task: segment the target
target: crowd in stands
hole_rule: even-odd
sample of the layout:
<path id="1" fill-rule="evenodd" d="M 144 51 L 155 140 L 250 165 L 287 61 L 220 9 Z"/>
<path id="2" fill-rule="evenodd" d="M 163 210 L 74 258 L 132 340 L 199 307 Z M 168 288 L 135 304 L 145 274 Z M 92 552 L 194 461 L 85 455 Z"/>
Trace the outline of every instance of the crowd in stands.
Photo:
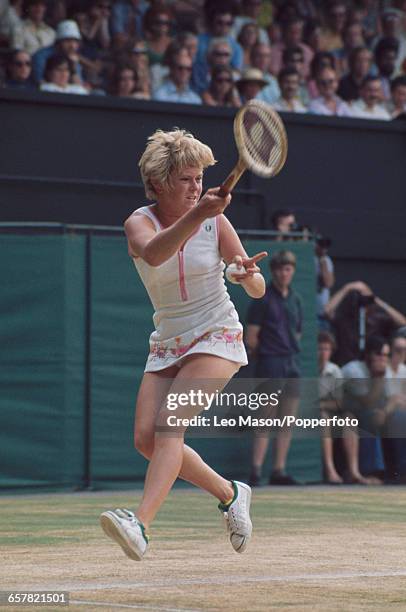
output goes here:
<path id="1" fill-rule="evenodd" d="M 237 107 L 254 97 L 266 101 L 280 111 L 387 120 L 404 116 L 406 108 L 406 0 L 218 0 L 32 0 L 0 0 L 0 36 L 1 80 L 4 87 L 67 93 L 109 95 L 124 98 L 221 106 Z"/>
<path id="2" fill-rule="evenodd" d="M 406 484 L 406 316 L 376 295 L 368 285 L 361 281 L 349 282 L 331 294 L 335 284 L 334 262 L 328 253 L 332 240 L 311 231 L 309 227 L 298 224 L 293 210 L 277 210 L 272 217 L 275 244 L 270 265 L 272 280 L 263 299 L 252 301 L 246 320 L 246 345 L 255 363 L 255 378 L 268 379 L 267 388 L 284 390 L 278 407 L 261 416 L 281 417 L 285 415 L 297 416 L 300 396 L 307 391 L 296 382 L 302 377 L 300 361 L 303 316 L 300 297 L 290 285 L 295 275 L 296 257 L 289 249 L 289 242 L 314 239 L 314 257 L 317 285 L 315 294 L 318 331 L 318 373 L 315 412 L 310 416 L 325 419 L 330 417 L 358 419 L 358 426 L 325 426 L 322 433 L 322 452 L 325 483 L 333 484 L 349 483 L 354 484 Z M 278 428 L 273 438 L 272 469 L 268 484 L 289 485 L 298 483 L 285 471 L 291 440 L 291 431 L 287 428 Z M 262 483 L 262 470 L 270 438 L 260 431 L 254 438 L 250 482 L 254 487 Z"/>

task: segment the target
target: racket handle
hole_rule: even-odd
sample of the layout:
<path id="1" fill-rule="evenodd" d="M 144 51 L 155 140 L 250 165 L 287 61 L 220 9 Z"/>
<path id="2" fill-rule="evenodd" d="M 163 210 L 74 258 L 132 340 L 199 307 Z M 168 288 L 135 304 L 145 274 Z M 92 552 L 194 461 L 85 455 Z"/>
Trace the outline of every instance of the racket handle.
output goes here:
<path id="1" fill-rule="evenodd" d="M 218 193 L 219 197 L 225 198 L 231 192 L 246 169 L 246 165 L 240 159 L 231 172 L 225 180 L 221 185 Z"/>

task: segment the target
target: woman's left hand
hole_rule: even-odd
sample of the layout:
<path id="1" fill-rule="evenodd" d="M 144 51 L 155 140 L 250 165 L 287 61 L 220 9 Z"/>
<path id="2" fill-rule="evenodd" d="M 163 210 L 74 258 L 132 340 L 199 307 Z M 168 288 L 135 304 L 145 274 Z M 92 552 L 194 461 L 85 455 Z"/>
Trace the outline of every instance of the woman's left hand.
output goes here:
<path id="1" fill-rule="evenodd" d="M 245 257 L 238 255 L 234 256 L 232 263 L 236 264 L 237 268 L 240 269 L 244 268 L 246 270 L 240 274 L 233 274 L 232 276 L 240 283 L 250 278 L 252 278 L 255 273 L 260 273 L 260 268 L 256 264 L 257 262 L 266 257 L 268 254 L 265 250 L 251 257 Z"/>

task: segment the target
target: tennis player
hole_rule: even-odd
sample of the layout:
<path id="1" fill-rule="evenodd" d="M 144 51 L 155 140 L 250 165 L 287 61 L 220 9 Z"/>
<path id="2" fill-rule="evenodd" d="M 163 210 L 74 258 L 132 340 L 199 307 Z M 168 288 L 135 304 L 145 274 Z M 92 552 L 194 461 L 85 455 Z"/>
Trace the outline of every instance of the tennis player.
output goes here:
<path id="1" fill-rule="evenodd" d="M 149 460 L 142 500 L 135 514 L 125 508 L 101 514 L 101 525 L 106 534 L 116 541 L 130 559 L 141 560 L 149 546 L 147 533 L 156 514 L 178 477 L 204 489 L 219 500 L 219 509 L 224 514 L 232 546 L 238 552 L 245 550 L 251 536 L 252 527 L 249 512 L 252 489 L 244 483 L 227 480 L 210 468 L 195 451 L 184 443 L 184 428 L 175 435 L 168 435 L 158 427 L 167 417 L 165 399 L 168 393 L 184 392 L 191 381 L 201 380 L 205 390 L 219 391 L 247 361 L 239 318 L 227 292 L 223 275 L 225 264 L 235 263 L 239 271 L 232 276 L 252 298 L 261 298 L 265 291 L 265 282 L 256 263 L 268 254 L 264 251 L 248 258 L 237 234 L 223 213 L 232 196 L 218 197 L 219 188 L 209 189 L 201 198 L 203 170 L 215 162 L 211 149 L 185 131 L 176 129 L 169 132 L 158 130 L 150 137 L 139 164 L 147 198 L 154 201 L 152 205 L 137 209 L 125 222 L 129 253 L 144 284 L 155 310 L 154 319 L 155 330 L 150 337 L 150 351 L 137 400 L 135 423 L 135 448 Z"/>

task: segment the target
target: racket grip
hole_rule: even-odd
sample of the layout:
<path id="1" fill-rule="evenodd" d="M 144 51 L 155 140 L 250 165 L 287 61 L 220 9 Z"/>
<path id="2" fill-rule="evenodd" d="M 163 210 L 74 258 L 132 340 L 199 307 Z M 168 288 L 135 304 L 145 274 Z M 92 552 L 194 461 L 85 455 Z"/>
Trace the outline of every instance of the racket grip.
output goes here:
<path id="1" fill-rule="evenodd" d="M 245 165 L 240 159 L 237 164 L 232 171 L 221 185 L 218 193 L 219 197 L 225 198 L 233 189 L 237 183 L 243 173 L 246 169 Z"/>

